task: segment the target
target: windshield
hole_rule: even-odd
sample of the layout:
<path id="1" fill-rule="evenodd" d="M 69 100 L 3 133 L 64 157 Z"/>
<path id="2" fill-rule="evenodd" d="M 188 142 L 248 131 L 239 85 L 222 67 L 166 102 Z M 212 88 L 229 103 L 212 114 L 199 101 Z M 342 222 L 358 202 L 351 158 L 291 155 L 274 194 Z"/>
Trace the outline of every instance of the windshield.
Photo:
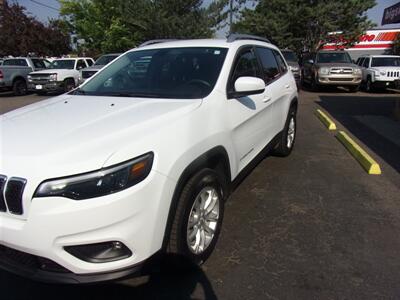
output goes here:
<path id="1" fill-rule="evenodd" d="M 392 66 L 400 67 L 400 57 L 373 57 L 372 60 L 371 67 Z"/>
<path id="2" fill-rule="evenodd" d="M 101 56 L 100 58 L 96 60 L 95 65 L 105 65 L 112 61 L 120 55 L 103 55 L 105 56 Z"/>
<path id="3" fill-rule="evenodd" d="M 170 48 L 136 51 L 130 52 L 120 57 L 75 92 L 91 95 L 100 95 L 134 97 L 174 98 L 183 99 L 188 99 L 203 98 L 211 92 L 217 80 L 228 49 L 222 48 L 191 47 L 189 48 Z"/>
<path id="4" fill-rule="evenodd" d="M 49 68 L 52 69 L 74 69 L 75 64 L 75 60 L 71 60 L 69 59 L 67 60 L 54 60 L 51 64 Z"/>
<path id="5" fill-rule="evenodd" d="M 296 55 L 293 51 L 282 51 L 282 53 L 286 61 L 294 62 L 298 62 L 298 59 Z"/>
<path id="6" fill-rule="evenodd" d="M 352 63 L 350 56 L 345 52 L 334 52 L 330 53 L 324 52 L 322 53 L 318 53 L 317 56 L 317 63 Z"/>

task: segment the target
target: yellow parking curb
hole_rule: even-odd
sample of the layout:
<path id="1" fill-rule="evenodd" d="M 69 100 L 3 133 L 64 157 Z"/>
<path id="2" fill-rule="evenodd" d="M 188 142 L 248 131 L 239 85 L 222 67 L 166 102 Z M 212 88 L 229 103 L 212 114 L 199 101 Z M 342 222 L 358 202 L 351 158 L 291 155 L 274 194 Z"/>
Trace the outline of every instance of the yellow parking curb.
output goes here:
<path id="1" fill-rule="evenodd" d="M 336 130 L 336 126 L 334 122 L 323 112 L 319 109 L 317 109 L 316 114 L 317 116 L 321 121 L 328 129 L 329 130 Z"/>
<path id="2" fill-rule="evenodd" d="M 339 140 L 347 149 L 358 161 L 364 168 L 368 173 L 368 174 L 372 174 L 377 175 L 381 174 L 381 170 L 379 164 L 366 152 L 343 131 L 339 131 L 337 135 L 336 136 Z"/>

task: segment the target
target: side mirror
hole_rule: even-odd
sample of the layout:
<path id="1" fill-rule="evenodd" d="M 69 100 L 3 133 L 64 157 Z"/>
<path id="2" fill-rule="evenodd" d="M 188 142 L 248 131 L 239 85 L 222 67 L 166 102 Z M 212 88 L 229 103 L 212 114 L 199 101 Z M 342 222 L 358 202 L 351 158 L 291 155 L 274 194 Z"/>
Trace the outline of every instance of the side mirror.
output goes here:
<path id="1" fill-rule="evenodd" d="M 307 63 L 312 64 L 314 64 L 314 60 L 313 59 L 309 59 L 308 61 L 307 59 Z"/>
<path id="2" fill-rule="evenodd" d="M 234 85 L 234 89 L 235 91 L 230 93 L 229 98 L 238 98 L 250 95 L 259 94 L 264 92 L 265 90 L 265 83 L 262 79 L 255 77 L 240 77 L 235 81 Z"/>

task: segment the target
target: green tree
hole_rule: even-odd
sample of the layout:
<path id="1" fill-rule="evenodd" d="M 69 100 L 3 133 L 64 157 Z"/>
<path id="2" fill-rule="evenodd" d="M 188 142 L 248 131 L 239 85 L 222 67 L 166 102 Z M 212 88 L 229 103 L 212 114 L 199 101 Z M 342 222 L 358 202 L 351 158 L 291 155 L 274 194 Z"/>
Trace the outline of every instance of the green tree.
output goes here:
<path id="1" fill-rule="evenodd" d="M 161 38 L 190 38 L 211 37 L 218 26 L 226 16 L 225 8 L 228 0 L 216 0 L 206 7 L 202 0 L 137 0 L 133 1 L 113 0 L 61 0 L 61 14 L 69 24 L 70 30 L 86 41 L 85 45 L 90 51 L 105 52 L 111 52 L 124 51 L 137 45 L 146 40 Z"/>
<path id="2" fill-rule="evenodd" d="M 329 0 L 260 0 L 258 4 L 254 10 L 250 9 L 244 9 L 238 22 L 234 26 L 234 31 L 258 35 L 268 37 L 281 48 L 287 47 L 299 51 L 304 48 L 311 50 L 317 50 L 321 44 L 327 41 L 329 32 L 342 31 L 341 38 L 341 42 L 347 45 L 351 44 L 367 29 L 375 25 L 366 17 L 366 11 L 376 5 L 375 0 L 337 0 L 333 1 Z"/>

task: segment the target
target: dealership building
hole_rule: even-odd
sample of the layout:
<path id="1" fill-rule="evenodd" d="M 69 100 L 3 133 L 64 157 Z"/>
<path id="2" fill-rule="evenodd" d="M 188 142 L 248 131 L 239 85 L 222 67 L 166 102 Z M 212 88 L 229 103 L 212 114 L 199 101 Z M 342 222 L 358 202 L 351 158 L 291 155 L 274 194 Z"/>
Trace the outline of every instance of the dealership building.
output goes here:
<path id="1" fill-rule="evenodd" d="M 358 42 L 357 42 L 351 47 L 346 49 L 352 58 L 352 59 L 356 60 L 359 56 L 367 54 L 375 55 L 384 54 L 391 54 L 393 45 L 397 37 L 400 32 L 400 27 L 395 29 L 373 29 L 366 31 L 366 33 L 360 37 Z M 337 49 L 339 45 L 332 43 L 327 43 L 321 48 L 323 49 L 330 50 Z"/>

